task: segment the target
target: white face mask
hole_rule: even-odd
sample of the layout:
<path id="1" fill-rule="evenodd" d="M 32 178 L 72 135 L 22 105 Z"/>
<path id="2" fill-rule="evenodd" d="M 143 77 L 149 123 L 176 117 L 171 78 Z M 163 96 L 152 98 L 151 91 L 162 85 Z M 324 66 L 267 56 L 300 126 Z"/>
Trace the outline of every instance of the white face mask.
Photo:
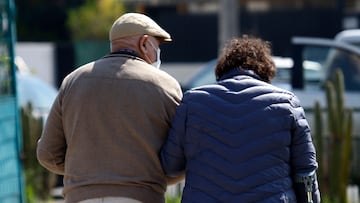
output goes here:
<path id="1" fill-rule="evenodd" d="M 160 69 L 161 62 L 160 57 L 160 53 L 161 51 L 159 47 L 157 50 L 157 60 L 153 63 L 152 64 L 155 68 Z"/>
<path id="2" fill-rule="evenodd" d="M 153 46 L 151 47 L 155 49 L 156 49 L 156 50 L 157 52 L 157 57 L 156 61 L 151 64 L 153 66 L 158 69 L 160 69 L 161 61 L 160 56 L 160 52 L 161 52 L 160 48 L 157 48 L 157 49 L 155 47 L 152 43 L 153 42 L 149 41 L 151 46 Z"/>

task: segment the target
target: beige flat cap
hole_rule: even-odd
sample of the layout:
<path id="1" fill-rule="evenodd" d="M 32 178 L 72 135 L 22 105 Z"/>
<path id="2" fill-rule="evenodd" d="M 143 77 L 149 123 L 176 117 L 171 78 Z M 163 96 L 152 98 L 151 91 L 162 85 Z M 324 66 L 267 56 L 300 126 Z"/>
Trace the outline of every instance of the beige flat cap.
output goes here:
<path id="1" fill-rule="evenodd" d="M 164 41 L 172 41 L 170 34 L 168 33 L 149 17 L 143 14 L 137 13 L 126 13 L 118 18 L 113 24 L 109 33 L 109 40 L 112 41 L 124 37 L 145 34 L 152 36 L 157 37 L 163 40 Z"/>

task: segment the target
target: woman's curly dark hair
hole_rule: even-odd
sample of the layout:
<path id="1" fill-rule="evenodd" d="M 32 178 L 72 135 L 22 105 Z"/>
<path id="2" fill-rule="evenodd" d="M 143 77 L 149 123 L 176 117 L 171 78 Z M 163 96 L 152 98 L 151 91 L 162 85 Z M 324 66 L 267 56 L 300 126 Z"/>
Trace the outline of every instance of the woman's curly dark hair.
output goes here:
<path id="1" fill-rule="evenodd" d="M 215 71 L 216 79 L 218 80 L 226 73 L 232 69 L 237 68 L 245 69 L 254 71 L 263 81 L 268 82 L 274 77 L 276 72 L 276 68 L 273 61 L 271 56 L 271 52 L 270 43 L 259 38 L 244 35 L 240 38 L 233 39 L 225 46 L 219 59 L 216 66 Z"/>

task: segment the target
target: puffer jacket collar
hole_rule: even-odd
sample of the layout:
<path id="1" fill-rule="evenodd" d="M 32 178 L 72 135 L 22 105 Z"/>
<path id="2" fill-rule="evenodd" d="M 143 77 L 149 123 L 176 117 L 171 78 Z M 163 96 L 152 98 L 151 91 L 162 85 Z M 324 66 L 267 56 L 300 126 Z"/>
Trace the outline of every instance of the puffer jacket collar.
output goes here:
<path id="1" fill-rule="evenodd" d="M 240 68 L 234 68 L 232 69 L 226 73 L 221 77 L 220 78 L 218 81 L 224 80 L 226 79 L 233 78 L 237 76 L 244 75 L 252 77 L 259 80 L 262 80 L 254 71 L 250 70 L 248 70 Z"/>

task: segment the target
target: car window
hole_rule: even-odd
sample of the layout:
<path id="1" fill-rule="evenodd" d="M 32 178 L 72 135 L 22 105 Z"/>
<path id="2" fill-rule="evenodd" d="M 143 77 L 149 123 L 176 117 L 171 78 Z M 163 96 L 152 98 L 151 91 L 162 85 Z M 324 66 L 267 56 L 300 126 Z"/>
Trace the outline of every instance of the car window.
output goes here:
<path id="1" fill-rule="evenodd" d="M 358 42 L 354 43 L 351 43 L 351 44 L 356 46 L 360 48 L 360 43 Z"/>
<path id="2" fill-rule="evenodd" d="M 185 90 L 190 89 L 194 87 L 203 86 L 201 85 L 211 84 L 216 82 L 215 74 L 214 69 L 215 71 L 216 61 L 217 63 L 216 59 L 213 59 L 205 64 L 198 73 L 193 76 L 187 83 L 183 85 L 183 89 Z"/>
<path id="3" fill-rule="evenodd" d="M 304 72 L 304 81 L 305 89 L 322 89 L 326 76 L 326 70 L 324 67 L 324 65 L 326 61 L 329 54 L 330 48 L 326 47 L 306 46 L 305 46 L 303 50 L 303 54 L 302 59 L 303 57 L 302 65 Z"/>
<path id="4" fill-rule="evenodd" d="M 327 71 L 327 78 L 332 78 L 333 74 L 336 69 L 340 69 L 343 72 L 344 76 L 345 89 L 348 90 L 356 90 L 356 91 L 360 90 L 360 56 L 346 51 L 336 49 L 332 49 L 327 59 L 326 63 L 324 63 L 324 67 Z"/>
<path id="5" fill-rule="evenodd" d="M 303 67 L 305 71 L 304 77 L 305 81 L 305 89 L 320 89 L 324 87 L 325 80 L 331 79 L 336 69 L 340 69 L 344 73 L 345 90 L 360 90 L 360 56 L 353 53 L 336 48 L 327 47 L 325 46 L 319 47 L 311 45 L 306 45 L 303 49 Z M 311 61 L 315 64 L 305 64 L 305 61 Z"/>

